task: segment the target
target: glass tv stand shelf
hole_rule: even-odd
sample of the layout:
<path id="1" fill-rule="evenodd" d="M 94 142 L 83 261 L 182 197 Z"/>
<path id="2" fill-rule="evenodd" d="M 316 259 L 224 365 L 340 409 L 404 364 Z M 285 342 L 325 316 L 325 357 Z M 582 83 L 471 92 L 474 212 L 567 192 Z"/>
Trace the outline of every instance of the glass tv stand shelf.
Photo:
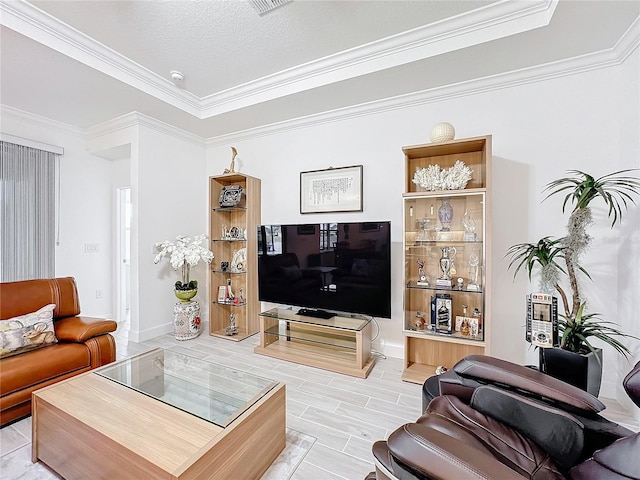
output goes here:
<path id="1" fill-rule="evenodd" d="M 260 343 L 255 349 L 256 353 L 366 379 L 376 360 L 371 355 L 372 326 L 370 317 L 355 314 L 339 313 L 328 319 L 319 318 L 296 314 L 297 308 L 278 307 L 260 313 Z"/>

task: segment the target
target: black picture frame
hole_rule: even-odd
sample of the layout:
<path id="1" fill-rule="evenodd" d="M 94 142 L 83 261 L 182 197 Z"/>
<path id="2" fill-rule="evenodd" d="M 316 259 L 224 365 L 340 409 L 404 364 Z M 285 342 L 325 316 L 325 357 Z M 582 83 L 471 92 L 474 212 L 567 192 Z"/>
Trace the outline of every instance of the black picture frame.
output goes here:
<path id="1" fill-rule="evenodd" d="M 350 212 L 363 212 L 363 165 L 333 168 L 321 170 L 300 172 L 300 214 L 319 213 Z"/>

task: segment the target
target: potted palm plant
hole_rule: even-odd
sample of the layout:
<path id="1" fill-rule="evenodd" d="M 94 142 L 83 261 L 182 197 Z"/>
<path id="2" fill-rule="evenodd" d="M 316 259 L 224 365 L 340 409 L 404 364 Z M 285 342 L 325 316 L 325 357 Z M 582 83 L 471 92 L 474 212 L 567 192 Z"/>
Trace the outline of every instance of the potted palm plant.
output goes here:
<path id="1" fill-rule="evenodd" d="M 565 312 L 558 318 L 560 349 L 540 349 L 540 367 L 545 372 L 582 388 L 597 396 L 599 392 L 602 373 L 602 351 L 591 343 L 591 339 L 595 338 L 609 345 L 627 357 L 629 350 L 619 338 L 636 338 L 619 330 L 614 323 L 602 320 L 599 314 L 586 312 L 586 302 L 581 293 L 579 272 L 590 279 L 588 272 L 580 265 L 581 257 L 591 243 L 591 237 L 586 231 L 593 222 L 590 204 L 593 200 L 600 199 L 605 202 L 612 227 L 621 220 L 630 203 L 635 204 L 634 196 L 640 192 L 640 180 L 628 174 L 635 170 L 622 170 L 597 178 L 577 170 L 570 170 L 571 176 L 558 179 L 547 184 L 544 190 L 547 194 L 545 199 L 557 194 L 565 193 L 562 209 L 564 213 L 568 205 L 573 205 L 567 228 L 567 236 L 560 238 L 544 237 L 536 243 L 522 243 L 511 246 L 506 253 L 511 258 L 508 269 L 515 268 L 514 277 L 524 268 L 531 279 L 534 269 L 540 269 L 539 289 L 544 292 L 558 292 Z M 561 284 L 563 277 L 567 277 L 571 293 L 570 298 Z"/>

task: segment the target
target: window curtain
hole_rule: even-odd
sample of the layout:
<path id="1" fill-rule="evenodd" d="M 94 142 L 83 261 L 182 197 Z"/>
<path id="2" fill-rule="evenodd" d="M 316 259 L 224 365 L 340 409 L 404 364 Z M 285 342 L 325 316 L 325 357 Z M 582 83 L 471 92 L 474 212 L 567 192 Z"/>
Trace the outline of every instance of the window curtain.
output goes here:
<path id="1" fill-rule="evenodd" d="M 57 154 L 35 148 L 0 141 L 0 203 L 0 280 L 4 282 L 41 278 L 50 278 L 55 276 L 55 179 Z"/>

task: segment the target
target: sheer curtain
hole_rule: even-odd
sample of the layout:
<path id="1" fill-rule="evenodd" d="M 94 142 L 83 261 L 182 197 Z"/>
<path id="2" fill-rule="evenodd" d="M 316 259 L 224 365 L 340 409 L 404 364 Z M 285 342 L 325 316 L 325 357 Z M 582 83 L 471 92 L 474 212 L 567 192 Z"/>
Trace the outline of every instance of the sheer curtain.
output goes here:
<path id="1" fill-rule="evenodd" d="M 31 147 L 0 141 L 0 229 L 0 280 L 4 282 L 40 278 L 55 277 L 55 178 L 57 154 Z"/>

